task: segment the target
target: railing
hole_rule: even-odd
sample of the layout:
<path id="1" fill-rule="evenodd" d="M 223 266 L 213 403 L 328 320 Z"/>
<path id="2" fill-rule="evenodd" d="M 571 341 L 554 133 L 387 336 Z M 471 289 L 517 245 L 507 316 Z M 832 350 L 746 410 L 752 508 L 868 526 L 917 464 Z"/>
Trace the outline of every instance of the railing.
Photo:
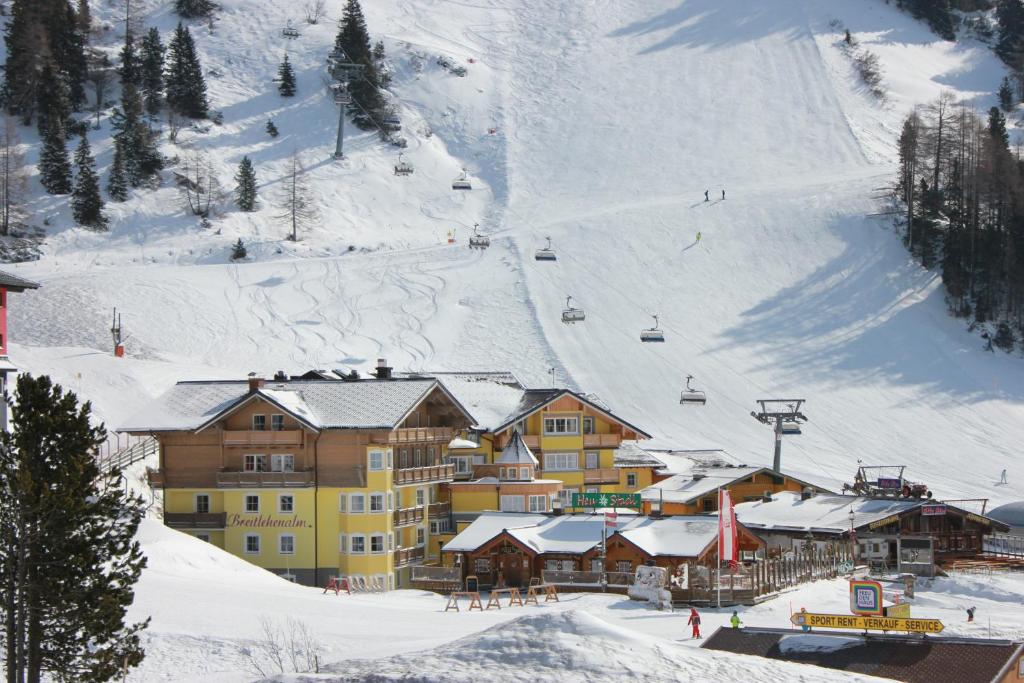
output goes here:
<path id="1" fill-rule="evenodd" d="M 101 457 L 100 466 L 105 472 L 116 468 L 123 470 L 130 465 L 156 455 L 159 451 L 159 445 L 156 439 L 151 436 L 138 441 L 132 445 L 107 456 Z"/>
<path id="2" fill-rule="evenodd" d="M 542 572 L 543 582 L 547 584 L 562 585 L 575 585 L 600 586 L 601 582 L 602 572 L 574 571 L 566 571 L 544 570 Z"/>
<path id="3" fill-rule="evenodd" d="M 302 430 L 225 430 L 222 434 L 222 441 L 225 446 L 297 446 L 302 444 Z"/>
<path id="4" fill-rule="evenodd" d="M 395 567 L 402 567 L 416 561 L 421 561 L 424 557 L 425 548 L 421 547 L 414 548 L 400 548 L 394 551 L 394 561 Z"/>
<path id="5" fill-rule="evenodd" d="M 164 488 L 166 485 L 165 473 L 161 470 L 151 468 L 147 468 L 146 475 L 148 483 L 151 488 Z"/>
<path id="6" fill-rule="evenodd" d="M 536 435 L 523 435 L 522 437 L 524 442 L 526 446 L 532 449 L 540 449 L 540 436 Z"/>
<path id="7" fill-rule="evenodd" d="M 446 517 L 450 515 L 451 509 L 450 502 L 437 502 L 435 503 L 431 503 L 428 507 L 428 514 L 431 519 L 435 519 L 441 517 Z"/>
<path id="8" fill-rule="evenodd" d="M 232 471 L 222 470 L 217 473 L 217 486 L 221 488 L 273 488 L 296 487 L 311 487 L 314 482 L 314 472 L 310 470 L 293 472 L 264 472 Z"/>
<path id="9" fill-rule="evenodd" d="M 597 469 L 590 469 L 584 470 L 584 483 L 619 483 L 619 471 L 615 468 L 599 468 Z"/>
<path id="10" fill-rule="evenodd" d="M 172 513 L 164 512 L 164 521 L 165 525 L 173 528 L 186 529 L 224 529 L 226 525 L 226 512 L 214 513 Z"/>
<path id="11" fill-rule="evenodd" d="M 394 482 L 399 485 L 424 482 L 446 481 L 450 481 L 454 479 L 454 464 L 441 464 L 432 466 L 396 469 L 394 473 Z"/>
<path id="12" fill-rule="evenodd" d="M 428 427 L 426 428 L 402 428 L 393 430 L 382 437 L 375 437 L 371 439 L 374 443 L 395 444 L 430 443 L 449 443 L 454 437 L 454 429 L 445 427 Z"/>
<path id="13" fill-rule="evenodd" d="M 635 584 L 635 573 L 629 572 L 607 572 L 606 575 L 608 586 L 629 586 Z"/>
<path id="14" fill-rule="evenodd" d="M 425 566 L 415 566 L 411 568 L 411 581 L 414 583 L 446 584 L 457 587 L 461 585 L 461 568 L 457 567 Z"/>
<path id="15" fill-rule="evenodd" d="M 617 434 L 583 434 L 583 442 L 584 448 L 616 448 L 620 446 L 621 442 L 621 435 Z"/>
<path id="16" fill-rule="evenodd" d="M 397 509 L 393 514 L 395 527 L 406 526 L 421 522 L 424 518 L 424 506 L 414 506 L 416 507 Z"/>
<path id="17" fill-rule="evenodd" d="M 987 555 L 1014 557 L 1024 557 L 1024 536 L 1017 536 L 996 534 L 983 537 L 983 552 Z"/>

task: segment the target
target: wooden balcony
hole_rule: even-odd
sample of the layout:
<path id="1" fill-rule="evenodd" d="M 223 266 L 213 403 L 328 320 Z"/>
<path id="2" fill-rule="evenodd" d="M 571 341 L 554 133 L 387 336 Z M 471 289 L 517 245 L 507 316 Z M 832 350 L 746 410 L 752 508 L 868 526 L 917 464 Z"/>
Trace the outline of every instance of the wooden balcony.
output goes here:
<path id="1" fill-rule="evenodd" d="M 224 446 L 301 446 L 303 441 L 303 432 L 299 430 L 272 430 L 266 431 L 243 430 L 224 430 L 222 434 L 222 441 Z"/>
<path id="2" fill-rule="evenodd" d="M 396 568 L 407 566 L 412 563 L 424 560 L 425 550 L 423 547 L 416 547 L 414 548 L 400 548 L 394 551 L 394 564 Z"/>
<path id="3" fill-rule="evenodd" d="M 431 520 L 442 517 L 449 517 L 451 510 L 451 503 L 446 501 L 442 502 L 431 503 L 428 507 L 428 514 Z"/>
<path id="4" fill-rule="evenodd" d="M 161 470 L 150 468 L 146 468 L 146 475 L 149 486 L 153 488 L 164 488 L 166 485 L 166 480 L 165 473 Z"/>
<path id="5" fill-rule="evenodd" d="M 606 484 L 619 483 L 619 471 L 615 468 L 598 468 L 596 469 L 588 469 L 584 470 L 584 483 L 591 484 Z"/>
<path id="6" fill-rule="evenodd" d="M 454 464 L 441 464 L 425 467 L 402 468 L 394 470 L 394 483 L 397 485 L 405 485 L 419 483 L 449 482 L 454 480 L 454 472 L 455 468 Z"/>
<path id="7" fill-rule="evenodd" d="M 619 448 L 622 438 L 620 434 L 583 434 L 583 442 L 584 448 Z"/>
<path id="8" fill-rule="evenodd" d="M 226 528 L 226 512 L 214 513 L 174 513 L 164 512 L 164 521 L 165 525 L 176 529 L 195 529 L 218 530 Z"/>
<path id="9" fill-rule="evenodd" d="M 445 427 L 428 427 L 424 428 L 402 428 L 393 430 L 381 436 L 376 436 L 371 439 L 373 443 L 387 444 L 392 445 L 426 443 L 447 443 L 454 438 L 454 429 Z"/>
<path id="10" fill-rule="evenodd" d="M 217 473 L 217 487 L 222 488 L 291 488 L 310 487 L 314 485 L 314 472 L 310 470 L 293 472 L 255 472 L 222 470 Z"/>
<path id="11" fill-rule="evenodd" d="M 416 507 L 396 509 L 394 513 L 394 527 L 402 527 L 412 525 L 424 520 L 425 506 L 414 506 Z"/>

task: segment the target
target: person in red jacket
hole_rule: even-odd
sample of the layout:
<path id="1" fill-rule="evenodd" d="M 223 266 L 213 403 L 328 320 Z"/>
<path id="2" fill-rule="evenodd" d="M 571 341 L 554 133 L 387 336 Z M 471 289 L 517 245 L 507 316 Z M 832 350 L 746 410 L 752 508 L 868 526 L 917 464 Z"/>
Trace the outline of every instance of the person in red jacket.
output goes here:
<path id="1" fill-rule="evenodd" d="M 691 612 L 687 623 L 692 625 L 692 639 L 701 639 L 700 628 L 699 630 L 700 622 L 700 616 L 695 608 L 691 608 Z"/>

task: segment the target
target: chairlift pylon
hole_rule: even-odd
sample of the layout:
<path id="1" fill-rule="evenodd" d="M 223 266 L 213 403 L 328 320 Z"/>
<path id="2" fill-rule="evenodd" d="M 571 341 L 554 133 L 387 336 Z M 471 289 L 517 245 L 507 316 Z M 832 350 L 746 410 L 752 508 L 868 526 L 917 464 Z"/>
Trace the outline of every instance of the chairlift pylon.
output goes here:
<path id="1" fill-rule="evenodd" d="M 413 165 L 403 160 L 404 153 L 399 152 L 399 158 L 394 167 L 394 174 L 397 176 L 404 176 L 412 174 L 414 171 Z"/>
<path id="2" fill-rule="evenodd" d="M 471 190 L 472 186 L 467 173 L 466 169 L 463 169 L 461 174 L 457 178 L 452 181 L 452 190 Z"/>
<path id="3" fill-rule="evenodd" d="M 642 342 L 665 342 L 664 332 L 658 327 L 658 314 L 653 314 L 654 322 L 654 326 L 651 328 L 642 330 L 640 338 Z"/>
<path id="4" fill-rule="evenodd" d="M 472 248 L 487 249 L 490 245 L 490 240 L 488 236 L 480 234 L 478 230 L 479 225 L 474 223 L 474 234 L 469 237 L 469 247 Z"/>
<path id="5" fill-rule="evenodd" d="M 535 260 L 540 261 L 556 261 L 557 257 L 555 252 L 552 247 L 550 237 L 546 237 L 547 243 L 546 247 L 536 250 L 535 255 Z"/>
<path id="6" fill-rule="evenodd" d="M 573 324 L 577 322 L 581 322 L 585 320 L 585 313 L 583 309 L 574 307 L 571 304 L 572 297 L 567 295 L 566 305 L 562 313 L 562 322 L 568 324 Z"/>
<path id="7" fill-rule="evenodd" d="M 695 389 L 691 387 L 692 375 L 688 375 L 686 379 L 686 388 L 681 392 L 680 401 L 680 405 L 698 405 L 702 406 L 706 404 L 706 395 L 704 391 Z"/>

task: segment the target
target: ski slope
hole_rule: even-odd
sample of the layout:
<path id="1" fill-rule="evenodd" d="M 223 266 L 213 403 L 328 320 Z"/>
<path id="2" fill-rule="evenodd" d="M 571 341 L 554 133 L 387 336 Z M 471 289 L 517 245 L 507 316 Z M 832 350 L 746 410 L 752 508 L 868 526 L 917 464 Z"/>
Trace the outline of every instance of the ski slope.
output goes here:
<path id="1" fill-rule="evenodd" d="M 201 146 L 228 185 L 241 154 L 253 155 L 262 183 L 260 213 L 225 212 L 204 232 L 185 214 L 171 185 L 116 207 L 110 236 L 70 228 L 65 207 L 47 197 L 54 232 L 41 261 L 15 268 L 45 286 L 19 297 L 12 309 L 12 355 L 28 371 L 49 372 L 95 401 L 97 412 L 112 426 L 177 378 L 240 377 L 250 371 L 369 366 L 381 356 L 400 369 L 511 369 L 531 384 L 563 383 L 600 396 L 617 412 L 656 435 L 654 446 L 725 449 L 752 465 L 771 463 L 772 433 L 749 416 L 757 398 L 804 398 L 810 421 L 801 436 L 785 438 L 783 467 L 834 488 L 851 477 L 857 462 L 906 465 L 940 497 L 988 497 L 995 504 L 1024 497 L 1024 473 L 1015 459 L 1024 431 L 1024 376 L 1019 358 L 982 352 L 982 342 L 945 314 L 940 281 L 912 263 L 871 197 L 894 174 L 894 134 L 908 108 L 948 88 L 985 107 L 1004 72 L 984 45 L 938 42 L 925 28 L 882 2 L 789 0 L 762 6 L 734 0 L 633 0 L 575 3 L 511 0 L 477 4 L 447 0 L 381 1 L 366 6 L 370 31 L 385 38 L 395 75 L 392 87 L 417 173 L 404 179 L 390 174 L 398 152 L 369 133 L 352 134 L 344 163 L 331 160 L 336 112 L 319 81 L 334 25 L 306 26 L 295 8 L 251 0 L 226 0 L 213 30 L 194 26 L 204 64 L 221 75 L 210 79 L 212 106 L 225 112 L 224 126 L 186 132 L 164 152 L 182 155 Z M 273 218 L 275 187 L 293 149 L 303 153 L 324 220 L 294 245 Z M 881 57 L 888 98 L 878 103 L 859 86 L 839 45 L 842 25 Z M 299 71 L 300 97 L 284 102 L 269 81 L 285 48 Z M 124 314 L 129 359 L 108 358 L 108 318 L 114 305 Z M 677 399 L 688 373 L 710 398 L 704 409 L 682 408 Z M 228 246 L 240 236 L 253 246 L 251 263 L 225 264 Z M 566 327 L 558 317 L 567 295 L 587 311 L 586 322 Z M 473 222 L 493 239 L 482 254 L 464 246 Z M 668 339 L 661 345 L 638 342 L 657 313 Z M 452 193 L 449 181 L 464 166 L 475 180 L 472 193 Z M 453 77 L 433 61 L 442 54 L 469 68 L 466 79 Z M 559 261 L 539 264 L 531 256 L 551 236 Z M 154 0 L 150 19 L 166 31 L 177 19 Z M 287 44 L 278 33 L 289 19 L 302 29 L 301 37 Z M 283 134 L 272 142 L 261 129 L 271 115 Z M 94 145 L 105 158 L 106 121 Z M 342 2 L 330 2 L 329 16 L 338 17 Z M 1010 484 L 994 486 L 1005 467 Z"/>

